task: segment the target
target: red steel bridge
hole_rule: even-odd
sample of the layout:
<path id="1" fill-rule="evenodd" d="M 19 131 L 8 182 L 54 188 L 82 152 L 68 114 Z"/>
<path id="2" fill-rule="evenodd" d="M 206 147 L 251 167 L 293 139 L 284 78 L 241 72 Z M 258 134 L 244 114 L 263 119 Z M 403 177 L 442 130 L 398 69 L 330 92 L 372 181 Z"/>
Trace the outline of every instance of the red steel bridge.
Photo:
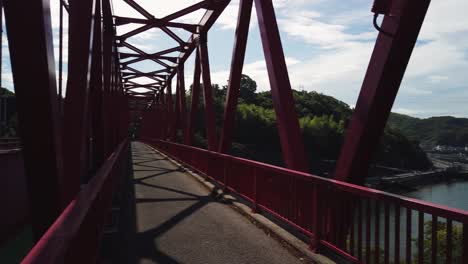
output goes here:
<path id="1" fill-rule="evenodd" d="M 31 224 L 34 241 L 33 246 L 23 259 L 23 263 L 87 263 L 100 262 L 102 232 L 109 223 L 111 209 L 129 171 L 130 142 L 128 128 L 138 123 L 141 127 L 139 141 L 157 150 L 211 180 L 216 186 L 240 198 L 257 213 L 264 213 L 301 234 L 312 252 L 333 254 L 343 261 L 360 263 L 468 263 L 468 212 L 414 199 L 407 198 L 360 186 L 383 131 L 429 6 L 430 0 L 377 0 L 369 5 L 372 12 L 384 18 L 380 26 L 375 18 L 374 25 L 378 35 L 333 178 L 329 179 L 309 174 L 298 119 L 295 112 L 291 86 L 272 0 L 240 0 L 222 128 L 216 128 L 211 85 L 208 40 L 209 30 L 231 1 L 227 0 L 204 0 L 162 17 L 154 16 L 135 0 L 122 0 L 144 18 L 115 16 L 110 0 L 71 0 L 60 2 L 60 49 L 58 77 L 56 72 L 49 0 L 2 0 L 3 4 L 20 129 L 21 149 L 24 171 L 16 174 L 26 187 L 25 192 L 3 192 L 2 204 L 27 200 L 24 222 L 13 217 L 22 208 L 19 203 L 2 212 L 2 218 L 13 221 L 2 223 L 2 245 L 20 225 Z M 285 168 L 265 164 L 229 155 L 251 16 L 255 7 L 277 120 Z M 155 28 L 175 41 L 177 46 L 155 52 L 141 50 L 127 41 L 133 37 Z M 203 103 L 208 149 L 194 148 L 195 113 Z M 65 94 L 62 98 L 63 46 L 63 18 L 67 14 L 69 18 L 67 80 Z M 15 155 L 2 153 L 1 158 L 2 182 L 13 182 Z M 192 100 L 187 103 L 184 64 L 193 53 L 195 57 L 194 76 L 190 91 Z M 205 13 L 198 23 L 180 22 L 179 18 L 200 10 Z M 143 61 L 154 63 L 156 70 L 149 72 L 138 71 L 133 65 Z M 131 24 L 137 27 L 124 34 L 117 34 L 117 28 Z M 177 31 L 191 34 L 188 39 L 182 39 Z M 444 223 L 445 231 L 440 236 L 438 222 Z M 201 92 L 203 101 L 197 102 Z"/>

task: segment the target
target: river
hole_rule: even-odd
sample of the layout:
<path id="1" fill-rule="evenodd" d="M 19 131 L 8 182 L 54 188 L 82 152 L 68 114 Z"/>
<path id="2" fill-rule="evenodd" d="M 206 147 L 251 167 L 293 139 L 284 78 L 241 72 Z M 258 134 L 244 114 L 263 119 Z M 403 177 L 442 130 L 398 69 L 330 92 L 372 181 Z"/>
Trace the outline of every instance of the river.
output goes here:
<path id="1" fill-rule="evenodd" d="M 451 182 L 439 183 L 436 184 L 419 187 L 417 191 L 415 191 L 403 194 L 405 196 L 435 203 L 459 209 L 468 210 L 468 181 L 455 181 Z"/>

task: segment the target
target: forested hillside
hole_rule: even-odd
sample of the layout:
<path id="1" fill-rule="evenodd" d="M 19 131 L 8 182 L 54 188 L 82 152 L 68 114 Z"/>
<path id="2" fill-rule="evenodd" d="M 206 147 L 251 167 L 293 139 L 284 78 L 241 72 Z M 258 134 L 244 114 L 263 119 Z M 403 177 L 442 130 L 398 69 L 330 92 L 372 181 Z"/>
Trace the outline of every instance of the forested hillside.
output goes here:
<path id="1" fill-rule="evenodd" d="M 406 136 L 411 139 L 420 140 L 421 143 L 429 147 L 433 147 L 437 145 L 466 146 L 468 145 L 468 118 L 459 118 L 448 116 L 434 117 L 423 119 L 416 118 L 405 115 L 392 113 L 389 119 L 388 126 L 390 127 L 399 129 Z"/>
<path id="2" fill-rule="evenodd" d="M 342 145 L 347 123 L 348 123 L 353 110 L 346 104 L 332 97 L 315 92 L 293 91 L 296 104 L 296 109 L 303 132 L 305 148 L 312 168 L 312 172 L 321 174 L 333 170 L 334 162 L 338 157 Z M 256 82 L 244 74 L 242 79 L 240 96 L 234 131 L 234 141 L 232 154 L 274 164 L 283 165 L 274 109 L 272 103 L 270 92 L 262 92 L 256 93 Z M 387 128 L 380 147 L 376 156 L 376 163 L 388 166 L 416 169 L 426 169 L 432 166 L 426 155 L 420 148 L 418 142 L 408 139 L 396 129 Z M 213 85 L 218 129 L 221 129 L 223 116 L 225 97 L 227 87 L 221 88 L 217 85 Z M 197 142 L 201 146 L 205 145 L 204 136 L 202 107 L 200 107 L 198 115 Z"/>
<path id="3" fill-rule="evenodd" d="M 2 87 L 0 87 L 0 96 L 5 97 L 13 97 L 15 96 L 14 93 L 7 89 Z"/>

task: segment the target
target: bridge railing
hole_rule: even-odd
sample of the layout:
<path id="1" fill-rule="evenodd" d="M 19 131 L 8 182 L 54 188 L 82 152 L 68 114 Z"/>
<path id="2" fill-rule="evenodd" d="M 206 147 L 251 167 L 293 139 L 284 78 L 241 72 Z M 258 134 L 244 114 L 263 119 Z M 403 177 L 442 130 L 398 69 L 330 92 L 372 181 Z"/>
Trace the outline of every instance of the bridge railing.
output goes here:
<path id="1" fill-rule="evenodd" d="M 0 147 L 0 177 L 1 181 L 0 188 L 0 211 L 5 212 L 0 219 L 0 247 L 5 244 L 21 232 L 29 221 L 29 210 L 28 197 L 22 152 L 18 149 L 11 149 L 3 152 Z"/>
<path id="2" fill-rule="evenodd" d="M 239 195 L 251 202 L 254 211 L 264 210 L 309 236 L 312 249 L 329 250 L 355 263 L 468 263 L 468 212 L 347 183 L 333 180 L 266 164 L 180 144 L 157 140 L 144 140 L 148 143 L 217 182 L 226 189 Z"/>
<path id="3" fill-rule="evenodd" d="M 21 144 L 20 140 L 17 138 L 0 138 L 0 150 L 7 150 L 16 149 L 20 148 Z"/>
<path id="4" fill-rule="evenodd" d="M 128 163 L 125 159 L 128 158 L 128 141 L 124 140 L 118 147 L 109 157 L 90 181 L 69 204 L 53 224 L 35 245 L 22 262 L 23 263 L 96 263 L 98 255 L 100 237 L 102 229 L 109 219 L 109 210 L 111 205 L 114 187 L 117 179 L 123 174 Z"/>

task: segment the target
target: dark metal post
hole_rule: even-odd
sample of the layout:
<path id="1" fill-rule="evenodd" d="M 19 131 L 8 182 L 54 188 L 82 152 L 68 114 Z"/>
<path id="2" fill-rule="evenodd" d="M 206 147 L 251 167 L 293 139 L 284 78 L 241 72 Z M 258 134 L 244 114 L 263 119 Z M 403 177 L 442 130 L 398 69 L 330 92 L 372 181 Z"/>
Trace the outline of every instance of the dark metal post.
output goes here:
<path id="1" fill-rule="evenodd" d="M 296 114 L 293 96 L 282 46 L 273 5 L 271 0 L 255 0 L 255 4 L 262 41 L 272 93 L 272 97 L 277 119 L 277 124 L 279 132 L 283 154 L 284 162 L 288 168 L 300 171 L 308 171 L 307 161 L 304 149 L 303 140 L 299 125 L 298 119 Z"/>
<path id="2" fill-rule="evenodd" d="M 62 93 L 63 67 L 63 0 L 59 0 L 59 64 L 59 68 L 58 89 L 58 96 L 59 112 L 62 113 L 62 97 L 63 97 Z"/>
<path id="3" fill-rule="evenodd" d="M 163 140 L 167 140 L 167 100 L 166 96 L 165 91 L 163 88 L 160 92 L 161 94 L 161 125 L 160 123 L 161 129 L 161 139 Z"/>
<path id="4" fill-rule="evenodd" d="M 17 107 L 25 168 L 26 172 L 31 221 L 35 238 L 39 239 L 61 212 L 62 158 L 62 144 L 59 126 L 59 120 L 57 104 L 57 95 L 54 57 L 53 52 L 53 34 L 51 24 L 49 1 L 6 1 L 4 4 L 13 77 L 17 101 Z"/>
<path id="5" fill-rule="evenodd" d="M 95 0 L 72 0 L 70 4 L 69 21 L 70 19 L 69 42 L 69 49 L 68 78 L 66 94 L 66 98 L 64 106 L 64 125 L 63 130 L 66 137 L 64 140 L 64 166 L 66 179 L 64 179 L 64 202 L 67 203 L 75 196 L 79 189 L 83 177 L 86 173 L 86 148 L 88 100 L 90 83 L 90 69 L 92 49 L 93 29 L 95 6 Z"/>
<path id="6" fill-rule="evenodd" d="M 211 82 L 209 61 L 207 43 L 207 37 L 206 33 L 200 35 L 200 40 L 198 49 L 201 66 L 201 70 L 203 82 L 203 89 L 205 112 L 205 122 L 206 130 L 208 145 L 208 150 L 217 151 L 217 143 L 216 128 L 214 110 L 213 104 L 212 87 Z"/>
<path id="7" fill-rule="evenodd" d="M 197 53 L 196 52 L 195 57 L 194 79 L 191 92 L 191 103 L 190 116 L 188 132 L 188 140 L 187 144 L 189 145 L 193 145 L 194 143 L 194 135 L 196 118 L 198 107 L 200 92 L 200 72 L 201 74 L 200 63 L 199 54 Z"/>
<path id="8" fill-rule="evenodd" d="M 383 33 L 379 34 L 361 90 L 351 122 L 348 127 L 344 144 L 336 168 L 335 179 L 360 184 L 367 175 L 368 165 L 378 145 L 407 66 L 430 2 L 426 0 L 398 1 L 393 1 L 392 15 L 384 18 L 382 26 Z"/>
<path id="9" fill-rule="evenodd" d="M 103 96 L 103 69 L 102 46 L 102 38 L 103 28 L 101 16 L 101 0 L 96 0 L 96 17 L 94 27 L 94 40 L 91 74 L 91 82 L 90 105 L 91 103 L 90 114 L 92 131 L 93 153 L 93 163 L 99 167 L 105 159 L 104 139 L 103 120 L 102 98 Z"/>
<path id="10" fill-rule="evenodd" d="M 173 107 L 172 88 L 172 82 L 169 78 L 166 82 L 167 82 L 167 88 L 166 86 L 167 92 L 167 98 L 166 102 L 167 102 L 166 106 L 167 112 L 167 118 L 166 122 L 168 133 L 168 135 L 171 141 L 174 141 L 175 135 L 174 137 L 173 130 L 173 118 L 174 120 Z"/>
<path id="11" fill-rule="evenodd" d="M 103 88 L 102 107 L 103 133 L 105 136 L 103 140 L 104 148 L 104 156 L 105 158 L 112 153 L 111 134 L 111 128 L 110 115 L 112 114 L 111 109 L 111 99 L 110 97 L 112 86 L 111 82 L 112 78 L 112 58 L 113 42 L 114 32 L 113 25 L 111 8 L 109 0 L 102 0 L 103 22 Z"/>
<path id="12" fill-rule="evenodd" d="M 3 42 L 3 0 L 0 0 L 0 44 Z M 2 87 L 2 61 L 3 55 L 2 51 L 3 47 L 4 46 L 0 45 L 0 87 L 1 89 Z M 0 130 L 1 128 L 3 124 L 2 120 L 3 120 L 2 114 L 3 110 L 2 107 L 3 107 L 2 102 L 2 90 L 0 89 Z M 0 137 L 2 136 L 0 131 Z"/>
<path id="13" fill-rule="evenodd" d="M 246 48 L 248 36 L 251 14 L 253 4 L 253 0 L 240 0 L 237 25 L 234 47 L 232 57 L 230 74 L 226 99 L 223 128 L 220 142 L 219 152 L 226 153 L 230 150 L 232 142 L 232 135 L 235 115 L 237 107 L 239 93 Z"/>
<path id="14" fill-rule="evenodd" d="M 178 66 L 178 72 L 177 77 L 178 75 L 179 99 L 179 103 L 180 111 L 179 109 L 180 116 L 180 120 L 182 129 L 182 133 L 183 137 L 182 142 L 187 145 L 188 139 L 187 129 L 186 108 L 186 101 L 185 82 L 184 69 L 184 65 L 183 63 Z"/>
<path id="15" fill-rule="evenodd" d="M 179 100 L 180 92 L 180 86 L 179 77 L 177 74 L 176 85 L 175 104 L 175 108 L 173 118 L 172 137 L 172 141 L 175 142 L 177 141 L 178 131 L 180 119 L 180 98 Z"/>

